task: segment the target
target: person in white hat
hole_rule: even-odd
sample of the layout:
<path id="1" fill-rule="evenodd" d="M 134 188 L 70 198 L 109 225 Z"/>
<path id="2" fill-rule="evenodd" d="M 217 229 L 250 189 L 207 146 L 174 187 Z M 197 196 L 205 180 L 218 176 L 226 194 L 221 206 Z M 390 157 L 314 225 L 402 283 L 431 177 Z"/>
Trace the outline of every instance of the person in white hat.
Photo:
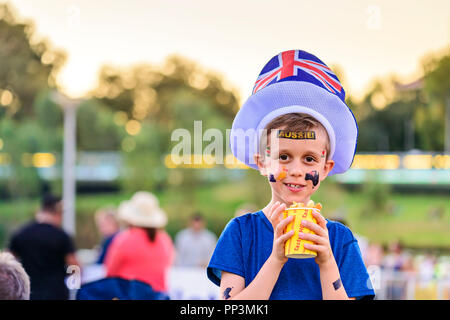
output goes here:
<path id="1" fill-rule="evenodd" d="M 118 209 L 118 214 L 119 218 L 128 225 L 128 228 L 118 234 L 114 239 L 108 250 L 105 260 L 105 264 L 108 277 L 118 277 L 130 280 L 138 280 L 146 283 L 152 286 L 153 290 L 160 292 L 167 292 L 167 275 L 174 258 L 174 247 L 171 239 L 164 229 L 167 223 L 167 217 L 164 211 L 160 208 L 158 200 L 154 195 L 148 192 L 140 191 L 133 195 L 131 200 L 122 202 Z"/>
<path id="2" fill-rule="evenodd" d="M 220 237 L 207 269 L 208 278 L 222 289 L 223 299 L 329 299 L 374 298 L 374 292 L 356 240 L 351 231 L 342 224 L 325 219 L 319 212 L 313 214 L 317 224 L 306 221 L 302 224 L 316 234 L 300 234 L 301 239 L 311 240 L 314 244 L 305 244 L 305 248 L 317 252 L 315 259 L 287 259 L 284 254 L 284 245 L 294 232 L 282 233 L 292 217 L 282 219 L 282 212 L 294 202 L 307 203 L 327 176 L 344 172 L 350 168 L 356 150 L 357 124 L 352 112 L 345 103 L 345 92 L 334 72 L 313 54 L 300 50 L 289 50 L 276 55 L 265 65 L 256 81 L 252 94 L 241 108 L 235 117 L 230 135 L 230 146 L 234 156 L 249 167 L 258 170 L 268 180 L 272 193 L 272 198 L 266 207 L 258 212 L 246 214 L 230 221 Z"/>

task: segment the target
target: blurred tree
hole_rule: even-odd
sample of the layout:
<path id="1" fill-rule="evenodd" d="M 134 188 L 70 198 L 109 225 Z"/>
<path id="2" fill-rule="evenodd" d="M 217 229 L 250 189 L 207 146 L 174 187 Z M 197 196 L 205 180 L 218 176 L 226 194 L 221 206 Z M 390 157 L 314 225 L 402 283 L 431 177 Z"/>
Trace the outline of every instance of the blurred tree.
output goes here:
<path id="1" fill-rule="evenodd" d="M 441 57 L 433 57 L 429 58 L 423 63 L 423 67 L 425 76 L 425 88 L 426 92 L 431 99 L 442 100 L 446 98 L 450 93 L 450 51 Z"/>
<path id="2" fill-rule="evenodd" d="M 420 104 L 415 97 L 411 99 L 400 93 L 390 94 L 388 93 L 384 82 L 393 82 L 394 79 L 384 81 L 380 80 L 376 82 L 363 101 L 359 106 L 359 110 L 364 110 L 362 118 L 358 123 L 359 128 L 358 147 L 358 151 L 373 152 L 397 152 L 411 149 L 414 145 L 407 143 L 411 138 L 408 136 L 411 123 L 414 119 L 414 114 L 416 109 Z"/>
<path id="3" fill-rule="evenodd" d="M 449 49 L 440 57 L 432 57 L 427 59 L 423 64 L 424 74 L 424 90 L 428 103 L 428 107 L 419 114 L 417 114 L 417 120 L 420 132 L 419 136 L 428 149 L 437 150 L 444 150 L 445 140 L 447 138 L 447 144 L 450 145 L 450 137 L 445 137 L 446 133 L 450 133 L 450 128 L 445 128 L 447 120 L 447 126 L 450 126 L 450 49 Z"/>
<path id="4" fill-rule="evenodd" d="M 222 77 L 206 71 L 193 62 L 177 56 L 173 56 L 166 59 L 162 66 L 138 65 L 125 70 L 106 66 L 102 68 L 99 78 L 99 85 L 92 93 L 98 102 L 108 107 L 114 114 L 114 120 L 117 125 L 122 128 L 125 134 L 122 138 L 121 148 L 124 152 L 127 171 L 122 185 L 129 191 L 134 191 L 145 186 L 163 188 L 169 180 L 173 181 L 180 180 L 183 184 L 187 183 L 195 185 L 201 178 L 195 170 L 182 170 L 178 172 L 176 179 L 169 175 L 164 163 L 164 157 L 177 142 L 171 143 L 171 132 L 178 128 L 186 128 L 194 139 L 194 121 L 201 120 L 202 134 L 209 128 L 219 129 L 225 138 L 226 129 L 230 128 L 234 116 L 238 109 L 238 97 Z M 211 142 L 204 142 L 201 136 L 201 143 L 205 146 Z M 224 155 L 226 147 L 224 143 Z"/>
<path id="5" fill-rule="evenodd" d="M 52 49 L 46 41 L 34 41 L 34 29 L 31 22 L 22 23 L 18 21 L 14 13 L 8 4 L 0 4 L 0 61 L 2 61 L 0 68 L 0 116 L 5 115 L 10 115 L 17 119 L 21 119 L 34 114 L 33 109 L 33 103 L 36 96 L 43 89 L 56 86 L 55 81 L 56 74 L 65 60 L 65 55 L 60 51 Z"/>
<path id="6" fill-rule="evenodd" d="M 99 78 L 99 85 L 93 92 L 95 97 L 115 111 L 123 111 L 127 113 L 128 118 L 141 121 L 151 118 L 170 125 L 175 119 L 170 101 L 176 92 L 182 90 L 192 93 L 198 100 L 207 100 L 212 108 L 217 109 L 223 116 L 231 121 L 238 109 L 238 98 L 235 92 L 226 85 L 224 80 L 212 73 L 204 71 L 194 63 L 178 56 L 172 56 L 167 59 L 162 67 L 147 65 L 138 65 L 129 69 L 122 70 L 110 67 L 102 68 Z"/>
<path id="7" fill-rule="evenodd" d="M 124 134 L 123 129 L 118 127 L 115 123 L 113 113 L 110 109 L 94 100 L 90 99 L 82 102 L 77 111 L 77 149 L 85 151 L 115 151 L 120 150 L 121 138 Z"/>
<path id="8" fill-rule="evenodd" d="M 9 160 L 8 162 L 11 173 L 6 182 L 7 193 L 13 197 L 30 196 L 34 196 L 40 192 L 43 187 L 43 183 L 38 176 L 37 169 L 34 165 L 32 154 L 40 152 L 50 152 L 56 154 L 56 146 L 62 145 L 62 131 L 58 128 L 51 130 L 42 126 L 37 122 L 33 120 L 25 120 L 19 123 L 7 117 L 0 119 L 0 135 L 5 142 L 2 150 Z"/>
<path id="9" fill-rule="evenodd" d="M 34 110 L 35 118 L 41 127 L 53 130 L 56 128 L 61 128 L 63 123 L 63 111 L 59 105 L 55 103 L 51 97 L 51 89 L 42 89 L 37 95 L 34 102 Z"/>
<path id="10" fill-rule="evenodd" d="M 450 99 L 450 54 L 438 56 L 433 55 L 422 63 L 424 76 L 408 84 L 399 84 L 394 77 L 376 80 L 371 88 L 361 102 L 346 101 L 354 112 L 358 122 L 359 130 L 357 152 L 364 152 L 407 151 L 413 149 L 419 149 L 425 151 L 440 151 L 444 149 L 445 131 L 445 109 L 446 99 Z"/>

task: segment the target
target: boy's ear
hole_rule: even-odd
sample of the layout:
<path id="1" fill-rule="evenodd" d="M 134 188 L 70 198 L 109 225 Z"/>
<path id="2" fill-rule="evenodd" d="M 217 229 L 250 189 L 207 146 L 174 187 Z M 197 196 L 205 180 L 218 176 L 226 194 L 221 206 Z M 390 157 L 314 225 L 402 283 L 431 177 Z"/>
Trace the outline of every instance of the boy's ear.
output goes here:
<path id="1" fill-rule="evenodd" d="M 333 168 L 335 164 L 334 160 L 327 160 L 324 165 L 324 171 L 322 175 L 320 177 L 321 182 L 323 180 L 327 177 L 329 173 Z"/>
<path id="2" fill-rule="evenodd" d="M 264 159 L 263 158 L 260 154 L 256 153 L 255 155 L 254 153 L 254 160 L 256 164 L 257 165 L 261 175 L 266 176 L 267 176 L 267 171 Z"/>

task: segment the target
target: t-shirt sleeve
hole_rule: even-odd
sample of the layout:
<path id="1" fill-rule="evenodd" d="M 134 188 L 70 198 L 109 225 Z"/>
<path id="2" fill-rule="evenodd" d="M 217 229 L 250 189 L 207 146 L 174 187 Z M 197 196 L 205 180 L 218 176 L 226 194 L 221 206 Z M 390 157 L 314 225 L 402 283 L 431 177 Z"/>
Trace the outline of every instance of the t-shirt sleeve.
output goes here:
<path id="1" fill-rule="evenodd" d="M 239 223 L 236 219 L 232 219 L 226 226 L 217 243 L 207 269 L 207 276 L 212 282 L 218 286 L 220 286 L 221 276 L 221 272 L 224 271 L 236 274 L 244 277 L 243 259 L 242 250 L 242 237 Z"/>
<path id="2" fill-rule="evenodd" d="M 373 288 L 369 275 L 363 261 L 359 246 L 357 241 L 348 227 L 341 227 L 342 244 L 340 251 L 336 258 L 342 282 L 348 296 L 349 297 L 353 297 L 357 299 L 373 299 L 375 294 Z"/>

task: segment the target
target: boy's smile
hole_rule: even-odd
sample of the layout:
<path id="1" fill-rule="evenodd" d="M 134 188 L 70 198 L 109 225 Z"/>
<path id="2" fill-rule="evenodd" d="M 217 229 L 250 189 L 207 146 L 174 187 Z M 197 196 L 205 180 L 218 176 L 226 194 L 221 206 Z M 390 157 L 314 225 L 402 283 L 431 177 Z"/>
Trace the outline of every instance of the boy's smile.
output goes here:
<path id="1" fill-rule="evenodd" d="M 272 201 L 279 201 L 289 206 L 293 201 L 307 203 L 310 199 L 311 195 L 319 188 L 321 182 L 332 169 L 334 164 L 333 160 L 326 160 L 326 146 L 328 137 L 326 131 L 322 128 L 316 127 L 309 130 L 314 132 L 314 139 L 300 139 L 278 138 L 274 140 L 278 146 L 269 146 L 263 161 L 259 162 L 261 174 L 272 177 L 269 179 L 272 192 Z"/>

